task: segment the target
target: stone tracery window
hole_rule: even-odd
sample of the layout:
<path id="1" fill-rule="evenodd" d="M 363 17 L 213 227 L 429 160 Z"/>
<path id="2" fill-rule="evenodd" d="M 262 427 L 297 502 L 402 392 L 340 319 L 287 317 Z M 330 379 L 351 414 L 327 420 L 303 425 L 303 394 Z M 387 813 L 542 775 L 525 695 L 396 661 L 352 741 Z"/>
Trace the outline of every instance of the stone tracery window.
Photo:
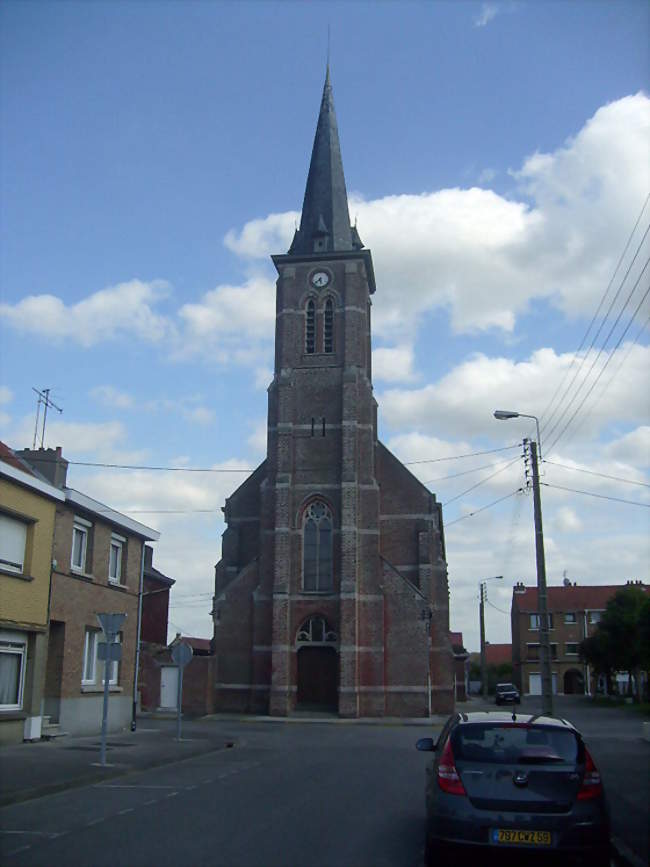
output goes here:
<path id="1" fill-rule="evenodd" d="M 333 353 L 334 322 L 334 307 L 332 298 L 328 297 L 325 302 L 324 308 L 323 325 L 323 347 L 325 353 Z"/>
<path id="2" fill-rule="evenodd" d="M 333 589 L 333 523 L 331 513 L 326 504 L 318 500 L 311 503 L 305 511 L 303 525 L 303 588 L 308 591 L 327 591 Z"/>
<path id="3" fill-rule="evenodd" d="M 298 631 L 296 641 L 299 644 L 334 644 L 338 642 L 338 634 L 332 630 L 323 616 L 317 615 L 311 615 L 302 625 Z"/>
<path id="4" fill-rule="evenodd" d="M 305 310 L 305 352 L 312 355 L 315 351 L 316 334 L 315 309 L 315 302 L 311 297 L 307 302 Z"/>

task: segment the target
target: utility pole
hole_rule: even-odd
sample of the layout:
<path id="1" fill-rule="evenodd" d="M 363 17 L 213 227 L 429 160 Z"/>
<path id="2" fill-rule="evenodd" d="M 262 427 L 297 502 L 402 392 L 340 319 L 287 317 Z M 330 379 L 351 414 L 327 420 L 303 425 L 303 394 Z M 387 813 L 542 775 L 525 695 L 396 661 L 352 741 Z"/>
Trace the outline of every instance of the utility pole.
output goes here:
<path id="1" fill-rule="evenodd" d="M 488 684 L 486 654 L 485 627 L 484 617 L 485 607 L 485 602 L 487 599 L 487 592 L 486 583 L 490 580 L 503 580 L 503 576 L 494 576 L 484 580 L 479 583 L 480 597 L 479 616 L 480 620 L 480 652 L 482 691 L 483 698 L 487 700 L 488 694 Z"/>
<path id="2" fill-rule="evenodd" d="M 537 577 L 537 589 L 542 677 L 542 712 L 546 715 L 553 716 L 553 699 L 550 644 L 544 545 L 543 534 L 537 447 L 537 442 L 524 439 L 524 448 L 530 447 L 532 471 Z"/>
<path id="3" fill-rule="evenodd" d="M 480 659 L 481 669 L 482 695 L 484 699 L 487 699 L 488 691 L 486 663 L 485 642 L 484 604 L 485 585 L 482 581 L 479 585 L 480 593 L 480 604 L 479 608 L 480 624 Z"/>

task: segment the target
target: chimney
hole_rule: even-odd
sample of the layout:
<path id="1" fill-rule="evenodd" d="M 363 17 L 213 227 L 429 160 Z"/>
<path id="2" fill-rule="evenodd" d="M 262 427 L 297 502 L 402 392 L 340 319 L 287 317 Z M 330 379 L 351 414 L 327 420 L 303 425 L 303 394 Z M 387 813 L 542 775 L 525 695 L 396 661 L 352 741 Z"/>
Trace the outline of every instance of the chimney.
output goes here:
<path id="1" fill-rule="evenodd" d="M 58 446 L 54 449 L 49 449 L 40 448 L 36 450 L 26 448 L 20 451 L 14 453 L 24 460 L 39 474 L 57 488 L 62 489 L 66 486 L 68 462 L 62 455 L 62 448 Z"/>

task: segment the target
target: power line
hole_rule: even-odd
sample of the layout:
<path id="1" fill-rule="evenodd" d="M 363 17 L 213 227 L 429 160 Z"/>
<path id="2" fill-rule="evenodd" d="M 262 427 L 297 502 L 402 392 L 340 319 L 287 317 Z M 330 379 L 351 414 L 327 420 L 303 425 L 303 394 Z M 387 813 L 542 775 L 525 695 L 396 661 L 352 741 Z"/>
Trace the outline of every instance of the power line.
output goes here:
<path id="1" fill-rule="evenodd" d="M 485 600 L 490 607 L 491 607 L 500 613 L 501 613 L 507 616 L 510 616 L 510 612 L 504 611 L 496 606 L 486 597 Z"/>
<path id="2" fill-rule="evenodd" d="M 643 482 L 613 476 L 577 467 L 569 466 L 545 459 L 543 463 L 559 467 L 565 469 L 583 473 L 623 483 L 642 486 L 650 488 L 650 484 Z"/>
<path id="3" fill-rule="evenodd" d="M 518 443 L 505 447 L 471 453 L 433 459 L 413 461 L 409 462 L 403 462 L 403 466 L 411 466 L 419 464 L 431 463 L 454 460 L 495 453 L 519 447 L 522 444 Z"/>
<path id="4" fill-rule="evenodd" d="M 519 487 L 518 489 L 484 506 L 452 521 L 444 523 L 445 528 L 474 516 L 496 505 L 514 495 L 518 493 L 523 493 L 524 489 Z"/>
<path id="5" fill-rule="evenodd" d="M 574 489 L 562 486 L 544 482 L 539 483 L 547 487 L 554 488 L 570 492 L 577 493 L 602 499 L 633 505 L 650 508 L 650 504 L 618 498 L 581 490 Z"/>
<path id="6" fill-rule="evenodd" d="M 601 378 L 622 342 L 641 307 L 643 303 L 650 293 L 650 285 L 640 300 L 628 323 L 619 338 L 617 342 L 594 381 L 580 403 L 555 439 L 547 449 L 547 453 L 551 451 L 567 430 Z M 615 328 L 643 273 L 650 262 L 650 257 L 646 262 L 643 270 L 632 290 L 624 306 L 611 329 L 607 339 Z M 590 374 L 603 351 L 604 346 L 599 352 L 594 361 L 587 376 Z"/>
<path id="7" fill-rule="evenodd" d="M 650 193 L 648 193 L 634 225 L 608 284 L 589 325 L 585 332 L 578 348 L 574 354 L 570 366 L 562 378 L 549 402 L 544 410 L 541 414 L 540 418 L 544 417 L 552 405 L 557 395 L 577 361 L 577 357 L 585 343 L 589 333 L 596 320 L 604 302 L 609 292 L 620 267 L 629 247 L 650 198 Z"/>
<path id="8" fill-rule="evenodd" d="M 447 480 L 461 477 L 476 472 L 493 467 L 498 465 L 498 461 L 490 464 L 478 467 L 462 472 L 449 475 L 445 477 L 439 477 L 435 479 L 424 482 L 422 484 L 428 485 Z"/>
<path id="9" fill-rule="evenodd" d="M 587 373 L 577 387 L 575 392 L 568 402 L 564 409 L 547 434 L 547 438 L 550 438 L 561 422 L 587 381 L 594 367 L 604 350 L 611 336 L 627 307 L 650 261 L 648 258 L 645 263 L 633 286 L 599 350 Z M 650 223 L 633 259 L 605 316 L 589 349 L 582 359 L 579 367 L 562 399 L 563 400 L 586 361 L 600 332 L 605 324 L 622 288 L 644 240 L 650 230 Z M 551 423 L 552 415 L 547 424 Z"/>
<path id="10" fill-rule="evenodd" d="M 496 471 L 478 482 L 469 488 L 442 504 L 445 507 L 485 483 L 510 467 L 519 460 L 519 455 L 515 459 L 506 464 Z"/>

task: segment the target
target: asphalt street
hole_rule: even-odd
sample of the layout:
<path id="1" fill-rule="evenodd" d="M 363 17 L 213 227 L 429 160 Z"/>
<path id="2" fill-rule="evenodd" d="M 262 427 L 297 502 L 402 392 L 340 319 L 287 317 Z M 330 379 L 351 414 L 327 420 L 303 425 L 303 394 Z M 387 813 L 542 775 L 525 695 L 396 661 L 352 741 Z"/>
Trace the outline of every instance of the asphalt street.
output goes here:
<path id="1" fill-rule="evenodd" d="M 416 739 L 429 732 L 427 727 L 400 725 L 358 725 L 206 720 L 189 727 L 189 737 L 198 736 L 205 727 L 215 728 L 236 742 L 235 748 L 217 751 L 4 807 L 0 812 L 0 861 L 6 867 L 65 865 L 69 867 L 200 865 L 219 867 L 276 867 L 294 865 L 319 867 L 423 867 L 424 771 L 428 756 L 413 749 Z M 596 709 L 578 700 L 560 699 L 556 711 L 580 727 L 603 774 L 612 810 L 613 830 L 637 855 L 638 863 L 646 863 L 650 745 L 640 740 L 640 717 L 620 710 Z M 536 711 L 534 701 L 526 700 L 522 709 Z"/>

